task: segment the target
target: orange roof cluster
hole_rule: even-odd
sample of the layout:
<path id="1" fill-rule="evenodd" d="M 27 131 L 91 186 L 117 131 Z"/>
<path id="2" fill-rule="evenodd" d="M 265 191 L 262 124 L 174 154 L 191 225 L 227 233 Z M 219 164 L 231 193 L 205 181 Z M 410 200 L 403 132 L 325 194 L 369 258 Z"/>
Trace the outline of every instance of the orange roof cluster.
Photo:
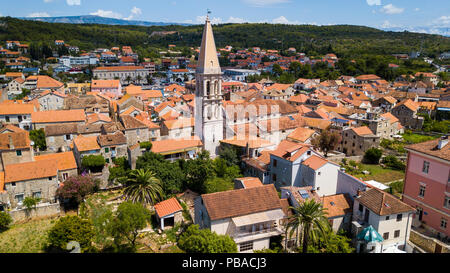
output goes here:
<path id="1" fill-rule="evenodd" d="M 92 80 L 91 87 L 92 88 L 119 88 L 120 84 L 120 80 Z"/>
<path id="2" fill-rule="evenodd" d="M 29 149 L 30 147 L 30 141 L 29 134 L 26 130 L 22 132 L 2 133 L 0 135 L 0 150 L 22 149 Z"/>
<path id="3" fill-rule="evenodd" d="M 183 209 L 175 197 L 174 199 L 174 197 L 167 200 L 161 202 L 154 205 L 155 210 L 159 218 L 161 218 L 175 213 L 183 210 Z"/>
<path id="4" fill-rule="evenodd" d="M 14 103 L 4 102 L 0 104 L 0 115 L 10 115 L 27 114 L 31 114 L 37 110 L 33 104 L 18 103 Z"/>
<path id="5" fill-rule="evenodd" d="M 412 111 L 417 111 L 417 110 L 419 107 L 419 105 L 410 99 L 407 99 L 397 104 L 395 108 L 400 107 L 402 105 L 403 105 Z"/>
<path id="6" fill-rule="evenodd" d="M 111 71 L 115 72 L 122 71 L 131 71 L 135 70 L 146 69 L 142 66 L 112 66 L 110 67 L 99 67 L 94 69 L 94 71 Z"/>
<path id="7" fill-rule="evenodd" d="M 172 120 L 167 120 L 163 121 L 163 123 L 169 130 L 176 129 L 191 127 L 194 127 L 194 122 L 195 122 L 194 118 L 180 118 Z"/>
<path id="8" fill-rule="evenodd" d="M 308 128 L 306 128 L 300 127 L 296 129 L 286 137 L 295 141 L 304 142 L 310 138 L 315 132 L 316 131 Z"/>
<path id="9" fill-rule="evenodd" d="M 343 216 L 347 214 L 352 212 L 352 202 L 350 198 L 347 194 L 335 194 L 337 195 L 325 196 L 322 198 L 322 202 L 323 206 L 326 210 L 325 210 L 328 218 Z"/>

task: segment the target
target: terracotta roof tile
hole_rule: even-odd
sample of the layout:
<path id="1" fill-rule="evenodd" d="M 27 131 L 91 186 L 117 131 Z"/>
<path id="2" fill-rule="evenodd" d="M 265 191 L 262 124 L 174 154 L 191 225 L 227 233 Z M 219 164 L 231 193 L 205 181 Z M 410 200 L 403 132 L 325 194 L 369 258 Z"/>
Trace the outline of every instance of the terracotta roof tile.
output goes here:
<path id="1" fill-rule="evenodd" d="M 58 168 L 58 164 L 55 160 L 51 159 L 49 160 L 44 160 L 15 164 L 5 165 L 5 183 L 9 183 L 13 182 L 44 178 L 57 176 Z"/>
<path id="2" fill-rule="evenodd" d="M 194 148 L 201 147 L 203 145 L 201 141 L 198 137 L 193 137 L 190 139 L 170 139 L 157 141 L 153 141 L 152 143 L 152 147 L 151 151 L 155 153 L 165 154 L 177 151 L 183 151 L 190 150 Z"/>
<path id="3" fill-rule="evenodd" d="M 73 169 L 77 169 L 77 165 L 72 151 L 68 151 L 70 152 L 57 153 L 42 155 L 36 156 L 34 157 L 35 161 L 50 160 L 56 161 L 58 164 L 58 168 L 60 171 Z"/>
<path id="4" fill-rule="evenodd" d="M 97 140 L 97 136 L 84 136 L 80 135 L 75 138 L 74 137 L 73 143 L 77 148 L 80 152 L 96 150 L 100 150 L 101 148 L 98 143 Z"/>
<path id="5" fill-rule="evenodd" d="M 251 188 L 256 187 L 263 186 L 263 185 L 259 178 L 255 177 L 244 177 L 242 178 L 238 178 L 234 179 L 237 180 L 241 182 L 243 184 L 244 188 Z"/>
<path id="6" fill-rule="evenodd" d="M 246 215 L 276 209 L 281 209 L 280 198 L 273 184 L 257 187 L 227 191 L 201 195 L 201 197 L 211 220 L 216 220 L 233 217 Z"/>
<path id="7" fill-rule="evenodd" d="M 322 198 L 322 202 L 323 206 L 326 209 L 327 217 L 330 218 L 334 217 L 343 216 L 347 214 L 352 212 L 352 202 L 348 194 L 335 194 L 337 195 L 325 196 Z"/>
<path id="8" fill-rule="evenodd" d="M 155 204 L 154 208 L 159 218 L 165 217 L 166 216 L 183 210 L 183 209 L 179 203 L 176 198 L 170 198 L 170 199 L 163 201 L 159 203 Z"/>
<path id="9" fill-rule="evenodd" d="M 329 161 L 325 159 L 315 155 L 312 155 L 307 159 L 302 162 L 302 164 L 314 170 L 316 170 L 320 168 L 329 162 Z"/>
<path id="10" fill-rule="evenodd" d="M 416 210 L 412 207 L 393 196 L 385 192 L 375 188 L 372 188 L 360 194 L 360 196 L 357 199 L 360 203 L 378 215 L 382 216 L 387 215 L 402 213 L 406 212 L 415 211 Z"/>
<path id="11" fill-rule="evenodd" d="M 81 122 L 86 120 L 86 118 L 84 110 L 77 109 L 75 110 L 56 110 L 36 112 L 33 112 L 31 116 L 32 120 L 32 123 L 46 123 L 69 122 Z"/>
<path id="12" fill-rule="evenodd" d="M 4 133 L 0 134 L 0 150 L 21 149 L 25 149 L 30 148 L 30 141 L 29 134 L 26 130 L 25 132 L 11 133 Z M 14 148 L 11 147 L 10 144 L 12 142 Z"/>
<path id="13" fill-rule="evenodd" d="M 439 158 L 449 161 L 450 161 L 450 144 L 445 145 L 442 149 L 438 150 L 438 144 L 440 140 L 441 139 L 434 139 L 436 140 L 432 140 L 420 143 L 410 145 L 405 147 L 406 149 L 422 153 Z"/>

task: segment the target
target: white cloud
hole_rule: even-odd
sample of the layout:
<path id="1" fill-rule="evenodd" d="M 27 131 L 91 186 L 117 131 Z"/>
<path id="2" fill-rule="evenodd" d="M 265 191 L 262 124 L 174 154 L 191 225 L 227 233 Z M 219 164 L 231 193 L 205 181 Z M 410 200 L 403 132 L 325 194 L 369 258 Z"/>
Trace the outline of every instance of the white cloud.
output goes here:
<path id="1" fill-rule="evenodd" d="M 285 16 L 281 16 L 277 18 L 271 19 L 273 20 L 267 19 L 256 21 L 251 21 L 244 18 L 238 18 L 230 16 L 227 21 L 222 19 L 223 18 L 218 17 L 210 18 L 211 23 L 214 24 L 234 23 L 238 24 L 245 23 L 259 23 L 280 24 L 284 24 L 297 25 L 304 24 L 315 25 L 319 25 L 315 22 L 312 22 L 308 23 L 297 21 L 299 20 L 292 21 L 288 20 Z M 206 20 L 206 16 L 197 16 L 195 21 L 195 23 L 199 24 L 203 24 Z M 193 24 L 194 22 L 193 20 L 186 20 L 182 22 L 184 23 Z M 327 25 L 331 25 L 333 24 L 329 24 Z"/>
<path id="2" fill-rule="evenodd" d="M 50 15 L 46 12 L 36 12 L 32 13 L 26 16 L 29 17 L 50 17 Z"/>
<path id="3" fill-rule="evenodd" d="M 141 9 L 134 6 L 131 10 L 131 13 L 129 17 L 123 19 L 130 20 L 134 18 L 134 17 L 142 14 L 142 10 Z"/>
<path id="4" fill-rule="evenodd" d="M 81 5 L 81 0 L 66 0 L 67 4 L 71 6 L 77 5 Z"/>
<path id="5" fill-rule="evenodd" d="M 230 17 L 227 21 L 227 23 L 245 23 L 249 21 L 242 18 L 237 18 L 230 16 Z"/>
<path id="6" fill-rule="evenodd" d="M 212 24 L 220 24 L 224 23 L 222 19 L 219 17 L 212 17 L 214 18 L 210 18 L 211 25 Z M 206 16 L 197 16 L 196 21 L 198 23 L 203 24 L 206 20 Z"/>
<path id="7" fill-rule="evenodd" d="M 417 11 L 420 11 L 420 8 L 416 8 L 413 10 Z"/>
<path id="8" fill-rule="evenodd" d="M 281 16 L 272 20 L 272 23 L 277 24 L 302 24 L 298 21 L 289 21 L 285 16 Z"/>
<path id="9" fill-rule="evenodd" d="M 403 26 L 391 23 L 387 20 L 386 19 L 380 27 L 383 28 L 394 28 L 401 27 Z"/>
<path id="10" fill-rule="evenodd" d="M 270 5 L 285 3 L 287 3 L 291 1 L 289 0 L 245 0 L 243 1 L 250 5 L 256 7 L 262 7 Z"/>
<path id="11" fill-rule="evenodd" d="M 110 18 L 121 19 L 123 18 L 121 14 L 112 11 L 108 11 L 100 9 L 95 12 L 90 13 L 90 15 L 97 15 L 97 16 Z"/>
<path id="12" fill-rule="evenodd" d="M 448 16 L 442 16 L 437 19 L 433 21 L 434 24 L 440 26 L 445 27 L 450 25 L 450 15 Z"/>
<path id="13" fill-rule="evenodd" d="M 377 5 L 381 5 L 381 0 L 366 0 L 367 4 L 370 6 Z"/>
<path id="14" fill-rule="evenodd" d="M 387 14 L 399 14 L 403 12 L 404 10 L 404 8 L 400 8 L 393 5 L 394 4 L 389 4 L 384 6 L 383 6 L 380 11 Z"/>

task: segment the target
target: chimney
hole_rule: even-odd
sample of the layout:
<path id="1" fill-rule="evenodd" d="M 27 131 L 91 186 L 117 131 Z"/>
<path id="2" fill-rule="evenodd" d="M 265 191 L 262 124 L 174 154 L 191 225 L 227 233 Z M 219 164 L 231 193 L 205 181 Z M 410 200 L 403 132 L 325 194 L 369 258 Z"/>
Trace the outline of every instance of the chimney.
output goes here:
<path id="1" fill-rule="evenodd" d="M 449 142 L 448 135 L 444 136 L 442 136 L 439 141 L 438 144 L 438 149 L 440 150 L 444 148 L 448 143 Z"/>
<path id="2" fill-rule="evenodd" d="M 14 149 L 14 144 L 13 143 L 12 136 L 10 135 L 8 136 L 9 140 L 9 147 L 10 149 Z"/>
<path id="3" fill-rule="evenodd" d="M 361 191 L 359 188 L 357 191 L 356 197 L 359 197 L 361 195 Z"/>

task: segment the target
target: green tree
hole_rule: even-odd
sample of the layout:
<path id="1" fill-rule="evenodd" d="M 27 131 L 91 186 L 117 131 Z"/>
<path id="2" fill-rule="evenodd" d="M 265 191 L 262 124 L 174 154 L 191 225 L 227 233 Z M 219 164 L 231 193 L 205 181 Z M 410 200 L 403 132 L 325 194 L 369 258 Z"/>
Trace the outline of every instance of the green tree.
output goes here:
<path id="1" fill-rule="evenodd" d="M 30 140 L 34 142 L 34 148 L 39 148 L 39 150 L 43 151 L 47 149 L 45 135 L 44 129 L 41 129 L 37 130 L 31 130 L 30 133 Z"/>
<path id="2" fill-rule="evenodd" d="M 326 214 L 325 210 L 320 203 L 317 202 L 313 199 L 308 199 L 299 206 L 295 208 L 292 208 L 294 213 L 290 218 L 290 221 L 287 226 L 288 230 L 290 230 L 290 237 L 295 232 L 301 230 L 302 240 L 303 253 L 306 253 L 308 249 L 308 245 L 310 242 L 316 243 L 320 236 L 326 238 L 324 236 L 329 229 L 330 228 L 327 219 L 325 215 Z"/>
<path id="3" fill-rule="evenodd" d="M 319 237 L 317 244 L 310 244 L 308 247 L 308 252 L 311 253 L 354 253 L 355 249 L 351 247 L 351 239 L 347 237 L 341 232 L 335 233 L 331 230 L 324 234 L 324 237 Z"/>
<path id="4" fill-rule="evenodd" d="M 56 223 L 50 230 L 48 234 L 48 243 L 50 249 L 54 249 L 60 251 L 66 251 L 67 245 L 69 242 L 74 241 L 79 243 L 82 251 L 85 252 L 91 249 L 91 245 L 94 235 L 94 230 L 92 224 L 89 220 L 82 219 L 77 216 L 66 216 L 59 219 Z"/>
<path id="5" fill-rule="evenodd" d="M 0 214 L 0 232 L 6 231 L 9 227 L 12 222 L 12 218 L 7 212 L 1 211 Z"/>
<path id="6" fill-rule="evenodd" d="M 366 151 L 364 157 L 364 161 L 370 164 L 378 164 L 380 159 L 382 155 L 382 150 L 374 147 L 372 147 Z"/>
<path id="7" fill-rule="evenodd" d="M 238 165 L 238 167 L 241 163 L 241 162 L 240 158 L 241 154 L 234 146 L 230 146 L 226 145 L 228 146 L 221 147 L 219 151 L 219 157 L 225 160 L 226 161 L 228 166 Z"/>
<path id="8" fill-rule="evenodd" d="M 128 162 L 127 157 L 121 157 L 113 159 L 114 166 L 110 167 L 109 168 L 109 174 L 108 181 L 111 182 L 115 182 L 119 183 L 123 185 L 126 181 L 128 178 L 129 173 L 131 170 Z"/>
<path id="9" fill-rule="evenodd" d="M 150 151 L 152 147 L 152 143 L 149 141 L 145 142 L 141 142 L 140 144 L 140 148 L 147 150 L 145 151 Z"/>
<path id="10" fill-rule="evenodd" d="M 135 203 L 148 204 L 153 205 L 157 202 L 162 199 L 163 195 L 164 195 L 161 182 L 155 175 L 152 171 L 148 170 L 141 169 L 137 169 L 132 171 L 126 183 L 123 193 L 127 201 L 131 201 Z"/>
<path id="11" fill-rule="evenodd" d="M 212 161 L 209 156 L 209 152 L 203 151 L 198 154 L 197 158 L 186 161 L 182 167 L 182 169 L 186 176 L 187 187 L 195 192 L 204 193 L 206 192 L 205 186 L 205 182 L 209 179 L 214 177 L 214 170 Z"/>
<path id="12" fill-rule="evenodd" d="M 180 235 L 178 242 L 178 246 L 183 250 L 188 253 L 237 253 L 237 246 L 233 239 L 227 235 L 220 235 L 208 229 L 202 229 L 200 230 L 198 225 L 192 225 L 187 228 L 187 230 Z"/>
<path id="13" fill-rule="evenodd" d="M 185 179 L 185 175 L 180 166 L 179 162 L 171 162 L 164 159 L 164 156 L 151 152 L 146 152 L 141 156 L 137 159 L 136 166 L 137 169 L 144 169 L 152 171 L 159 180 L 163 182 L 163 187 L 165 194 L 172 194 L 182 192 L 184 184 Z"/>
<path id="14" fill-rule="evenodd" d="M 336 149 L 336 148 L 340 142 L 342 137 L 341 136 L 338 132 L 332 132 L 328 129 L 323 131 L 322 132 L 322 133 L 314 138 L 312 139 L 311 144 L 320 149 L 325 155 L 326 158 L 327 156 L 329 151 Z"/>
<path id="15" fill-rule="evenodd" d="M 30 197 L 25 197 L 23 201 L 23 204 L 27 209 L 28 210 L 36 209 L 37 204 L 39 203 L 41 199 L 40 198 Z"/>
<path id="16" fill-rule="evenodd" d="M 144 229 L 147 225 L 151 218 L 151 214 L 143 205 L 139 203 L 123 202 L 119 206 L 115 215 L 111 223 L 110 229 L 116 245 L 120 245 L 124 240 L 131 245 L 132 249 L 135 249 L 136 244 L 136 240 L 138 236 L 140 230 Z"/>

